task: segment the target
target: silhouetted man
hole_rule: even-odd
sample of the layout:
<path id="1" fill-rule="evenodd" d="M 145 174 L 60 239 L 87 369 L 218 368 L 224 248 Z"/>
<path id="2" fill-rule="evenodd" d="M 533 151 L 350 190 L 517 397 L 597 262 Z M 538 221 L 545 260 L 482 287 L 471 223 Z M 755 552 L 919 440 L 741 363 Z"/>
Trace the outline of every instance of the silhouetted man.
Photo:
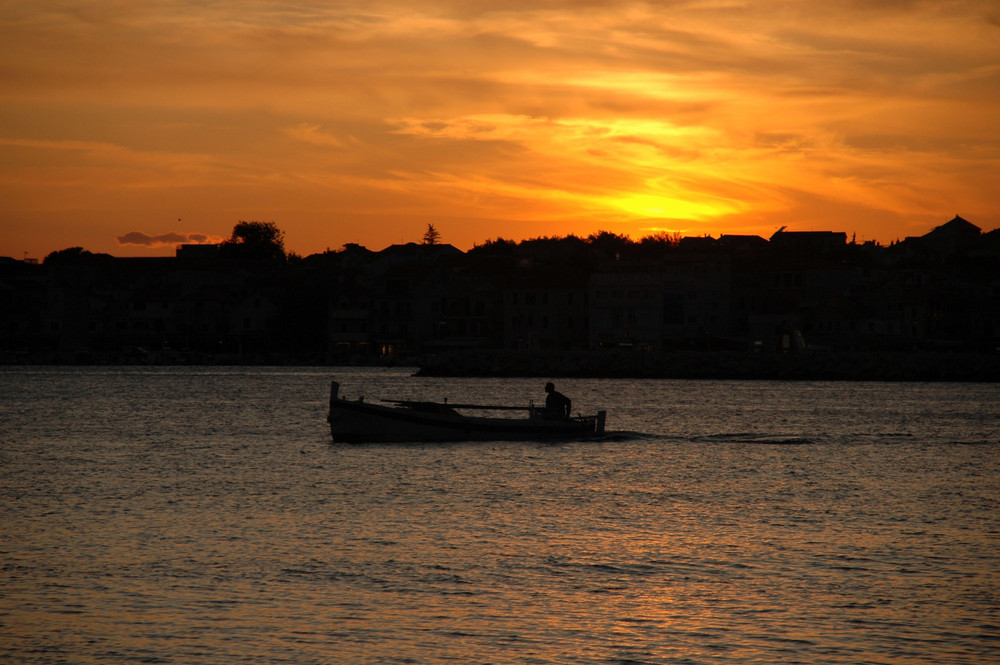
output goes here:
<path id="1" fill-rule="evenodd" d="M 571 414 L 571 400 L 559 392 L 555 390 L 553 382 L 546 383 L 544 390 L 547 394 L 546 399 L 546 417 L 554 419 L 568 419 Z"/>

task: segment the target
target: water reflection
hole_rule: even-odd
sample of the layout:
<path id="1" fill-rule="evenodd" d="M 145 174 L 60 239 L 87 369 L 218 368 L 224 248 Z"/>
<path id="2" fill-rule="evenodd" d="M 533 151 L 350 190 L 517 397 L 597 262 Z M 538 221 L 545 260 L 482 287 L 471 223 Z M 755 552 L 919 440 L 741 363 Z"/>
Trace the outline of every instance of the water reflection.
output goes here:
<path id="1" fill-rule="evenodd" d="M 332 445 L 324 424 L 328 370 L 18 370 L 2 370 L 0 496 L 4 557 L 0 614 L 0 659 L 9 662 L 446 662 L 789 662 L 984 662 L 998 637 L 1000 422 L 990 386 L 854 384 L 762 384 L 561 380 L 558 386 L 583 408 L 607 407 L 612 428 L 647 433 L 633 438 L 588 443 L 389 446 Z M 357 394 L 411 398 L 525 396 L 538 394 L 539 380 L 412 379 L 404 371 L 337 370 Z"/>

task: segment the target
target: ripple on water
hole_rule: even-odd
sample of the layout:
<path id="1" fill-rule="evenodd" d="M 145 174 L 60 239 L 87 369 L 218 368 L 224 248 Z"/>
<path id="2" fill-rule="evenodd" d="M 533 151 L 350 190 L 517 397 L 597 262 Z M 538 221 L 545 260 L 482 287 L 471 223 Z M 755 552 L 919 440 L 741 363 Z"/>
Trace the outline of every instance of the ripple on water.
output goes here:
<path id="1" fill-rule="evenodd" d="M 996 589 L 1000 587 L 1000 486 L 1000 409 L 990 386 L 565 380 L 560 386 L 583 408 L 603 405 L 620 433 L 601 441 L 558 445 L 332 446 L 323 427 L 328 369 L 47 369 L 1 370 L 0 525 L 3 529 L 0 658 L 3 662 L 202 663 L 450 662 L 701 663 L 986 662 L 996 655 L 1000 634 Z M 424 380 L 400 371 L 337 370 L 346 389 L 398 397 L 537 398 L 537 380 Z M 629 406 L 617 412 L 606 396 L 617 395 Z"/>

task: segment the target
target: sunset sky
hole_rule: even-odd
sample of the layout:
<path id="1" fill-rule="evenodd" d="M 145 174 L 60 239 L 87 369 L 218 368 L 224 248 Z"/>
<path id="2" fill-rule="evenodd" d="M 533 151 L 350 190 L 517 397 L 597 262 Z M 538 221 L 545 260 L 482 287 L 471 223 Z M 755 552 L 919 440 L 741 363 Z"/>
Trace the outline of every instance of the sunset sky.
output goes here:
<path id="1" fill-rule="evenodd" d="M 1000 4 L 996 1 L 730 1 L 376 0 L 369 2 L 299 0 L 0 0 L 0 256 L 43 258 L 50 251 L 75 246 L 120 256 L 172 255 L 178 242 L 208 242 L 227 236 L 238 220 L 272 221 L 286 231 L 286 247 L 304 256 L 355 241 L 377 250 L 395 242 L 419 241 L 430 222 L 445 241 L 464 249 L 498 236 L 512 239 L 609 231 L 639 238 L 662 230 L 686 235 L 771 234 L 781 225 L 793 230 L 832 230 L 883 243 L 926 232 L 958 214 L 987 231 L 1000 226 Z"/>

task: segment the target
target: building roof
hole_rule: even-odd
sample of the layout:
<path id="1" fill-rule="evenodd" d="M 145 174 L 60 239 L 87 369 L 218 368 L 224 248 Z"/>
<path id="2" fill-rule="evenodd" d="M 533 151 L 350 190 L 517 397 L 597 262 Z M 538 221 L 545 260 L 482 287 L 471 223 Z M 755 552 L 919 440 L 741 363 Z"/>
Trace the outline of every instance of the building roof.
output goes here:
<path id="1" fill-rule="evenodd" d="M 929 239 L 934 239 L 947 237 L 955 240 L 962 239 L 970 239 L 978 237 L 981 233 L 981 228 L 956 215 L 953 219 L 943 225 L 936 227 L 922 237 Z"/>

